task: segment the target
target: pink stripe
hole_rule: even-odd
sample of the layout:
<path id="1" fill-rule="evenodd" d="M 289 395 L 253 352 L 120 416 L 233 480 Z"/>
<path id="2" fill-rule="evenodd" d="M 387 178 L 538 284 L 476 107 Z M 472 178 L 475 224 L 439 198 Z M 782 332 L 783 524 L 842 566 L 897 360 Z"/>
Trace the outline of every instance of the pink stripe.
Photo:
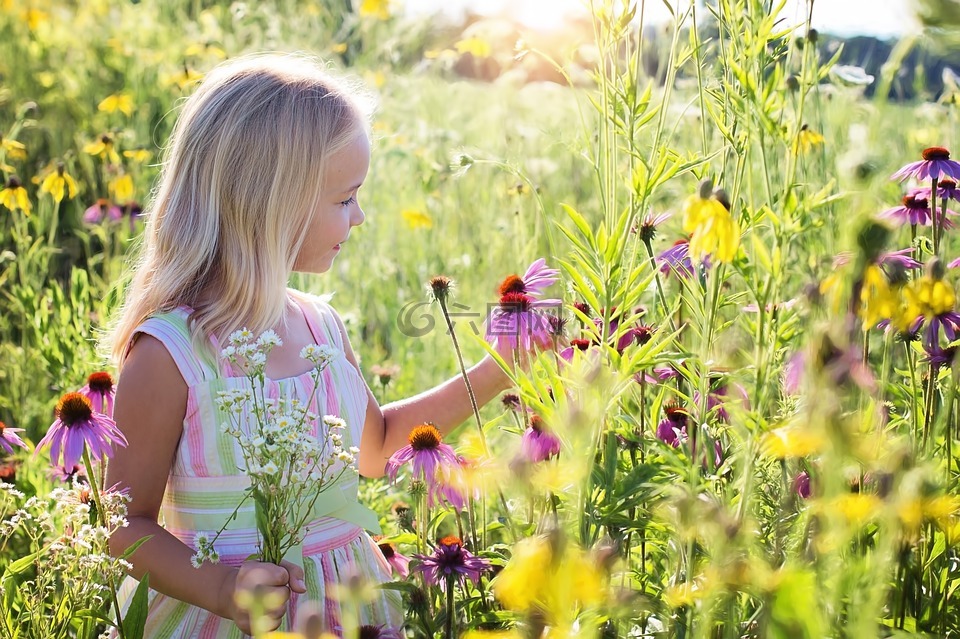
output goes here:
<path id="1" fill-rule="evenodd" d="M 210 475 L 205 458 L 205 443 L 202 423 L 196 419 L 199 409 L 195 392 L 191 388 L 188 392 L 187 406 L 185 424 L 187 449 L 190 458 L 189 464 L 192 469 L 192 474 L 206 476 Z"/>

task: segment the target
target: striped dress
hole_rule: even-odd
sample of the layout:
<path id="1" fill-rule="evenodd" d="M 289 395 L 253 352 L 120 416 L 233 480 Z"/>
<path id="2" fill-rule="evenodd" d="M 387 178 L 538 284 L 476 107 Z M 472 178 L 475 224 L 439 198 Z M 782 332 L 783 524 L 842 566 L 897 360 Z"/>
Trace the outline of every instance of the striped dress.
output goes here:
<path id="1" fill-rule="evenodd" d="M 160 509 L 160 524 L 194 551 L 196 533 L 217 531 L 234 511 L 250 481 L 244 473 L 242 453 L 235 438 L 224 433 L 221 426 L 228 418 L 215 404 L 219 391 L 250 386 L 249 380 L 234 373 L 228 363 L 193 349 L 187 321 L 191 309 L 184 307 L 150 317 L 135 332 L 152 335 L 166 346 L 189 388 L 183 429 Z M 342 636 L 341 613 L 334 586 L 356 576 L 378 583 L 390 580 L 390 567 L 364 528 L 379 532 L 377 516 L 357 502 L 358 477 L 349 473 L 322 494 L 319 502 L 328 506 L 308 525 L 301 549 L 286 558 L 304 566 L 307 594 L 292 593 L 281 630 L 296 628 L 298 607 L 308 600 L 320 610 L 328 629 Z M 340 352 L 322 373 L 314 394 L 311 371 L 284 379 L 267 379 L 266 396 L 295 398 L 313 403 L 312 410 L 320 415 L 336 415 L 345 420 L 344 448 L 359 444 L 368 400 L 366 384 L 354 366 L 344 356 L 341 334 L 332 309 L 317 298 L 291 290 L 291 296 L 303 312 L 315 343 L 333 346 Z M 151 590 L 145 638 L 158 639 L 189 637 L 203 639 L 244 637 L 233 621 Z M 249 499 L 214 545 L 222 563 L 237 566 L 258 549 L 254 504 Z M 360 623 L 400 627 L 403 619 L 398 592 L 378 590 L 377 599 L 360 611 Z M 137 583 L 128 576 L 119 592 L 124 612 Z"/>

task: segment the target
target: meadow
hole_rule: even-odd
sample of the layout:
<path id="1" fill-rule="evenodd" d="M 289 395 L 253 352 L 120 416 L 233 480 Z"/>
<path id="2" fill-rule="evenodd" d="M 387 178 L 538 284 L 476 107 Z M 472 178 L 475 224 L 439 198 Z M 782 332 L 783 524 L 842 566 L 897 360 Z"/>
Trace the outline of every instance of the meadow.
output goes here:
<path id="1" fill-rule="evenodd" d="M 333 296 L 372 390 L 383 403 L 409 396 L 459 373 L 458 360 L 443 315 L 449 311 L 467 363 L 485 355 L 482 321 L 492 309 L 510 312 L 508 278 L 541 257 L 560 274 L 547 297 L 562 299 L 561 321 L 545 319 L 544 348 L 528 370 L 502 360 L 516 387 L 445 440 L 466 460 L 442 480 L 461 496 L 432 505 L 406 466 L 395 479 L 362 481 L 362 499 L 379 514 L 389 552 L 415 559 L 387 586 L 403 593 L 408 620 L 401 630 L 344 625 L 349 637 L 592 637 L 951 637 L 960 634 L 958 402 L 955 214 L 960 167 L 948 157 L 960 130 L 956 86 L 936 100 L 897 104 L 886 99 L 898 62 L 886 65 L 871 99 L 863 98 L 864 80 L 821 53 L 809 25 L 776 21 L 777 3 L 766 0 L 721 0 L 686 11 L 657 39 L 639 28 L 633 7 L 598 2 L 583 41 L 542 51 L 530 40 L 508 44 L 404 19 L 384 2 L 281 0 L 266 2 L 6 0 L 0 8 L 0 349 L 0 637 L 97 637 L 116 621 L 113 595 L 124 565 L 105 556 L 105 538 L 123 506 L 76 468 L 54 470 L 46 451 L 33 452 L 56 417 L 57 401 L 99 371 L 115 372 L 96 344 L 118 307 L 150 208 L 150 194 L 178 103 L 219 61 L 256 50 L 306 51 L 356 79 L 376 101 L 371 172 L 359 196 L 367 216 L 327 275 L 292 277 L 293 287 Z M 519 67 L 529 57 L 570 83 L 539 82 L 510 71 L 489 83 L 459 76 L 464 61 Z M 122 623 L 124 637 L 139 637 L 135 604 Z M 340 596 L 361 602 L 365 586 L 353 583 Z M 437 275 L 454 281 L 449 299 L 436 291 Z M 653 50 L 664 63 L 653 76 L 647 63 Z M 438 578 L 437 562 L 464 575 Z M 903 166 L 919 162 L 904 179 L 890 179 Z"/>

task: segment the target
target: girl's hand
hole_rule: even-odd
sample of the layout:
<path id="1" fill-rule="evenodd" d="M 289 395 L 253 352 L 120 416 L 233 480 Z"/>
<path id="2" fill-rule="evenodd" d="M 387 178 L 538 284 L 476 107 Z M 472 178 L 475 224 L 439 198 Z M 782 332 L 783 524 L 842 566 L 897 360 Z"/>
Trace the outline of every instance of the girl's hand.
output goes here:
<path id="1" fill-rule="evenodd" d="M 285 560 L 279 565 L 251 560 L 247 560 L 226 579 L 221 589 L 221 598 L 226 597 L 222 609 L 228 613 L 224 616 L 233 620 L 244 634 L 254 634 L 248 605 L 241 605 L 249 602 L 252 597 L 256 597 L 260 611 L 263 616 L 257 623 L 257 632 L 272 631 L 279 627 L 282 619 L 286 612 L 291 590 L 298 593 L 306 593 L 303 569 Z"/>

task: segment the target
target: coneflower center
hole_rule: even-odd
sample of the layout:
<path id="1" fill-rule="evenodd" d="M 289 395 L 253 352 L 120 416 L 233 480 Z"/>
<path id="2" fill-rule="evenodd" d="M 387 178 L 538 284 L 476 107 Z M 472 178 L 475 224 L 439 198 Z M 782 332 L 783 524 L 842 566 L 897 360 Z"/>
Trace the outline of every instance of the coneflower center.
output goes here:
<path id="1" fill-rule="evenodd" d="M 92 405 L 89 399 L 80 393 L 72 392 L 62 396 L 56 407 L 56 414 L 61 421 L 68 426 L 72 426 L 76 424 L 88 421 L 92 418 L 93 412 Z"/>
<path id="2" fill-rule="evenodd" d="M 396 553 L 392 545 L 388 543 L 382 543 L 378 545 L 383 555 L 386 559 L 390 559 L 394 557 Z"/>
<path id="3" fill-rule="evenodd" d="M 533 415 L 530 420 L 530 426 L 533 431 L 539 434 L 543 432 L 544 426 L 542 418 L 537 415 Z"/>
<path id="4" fill-rule="evenodd" d="M 685 423 L 688 417 L 688 413 L 684 408 L 677 406 L 669 406 L 665 408 L 668 420 L 672 422 L 681 424 Z"/>
<path id="5" fill-rule="evenodd" d="M 938 180 L 938 186 L 944 189 L 954 189 L 957 187 L 957 183 L 953 180 L 949 178 L 944 177 Z"/>
<path id="6" fill-rule="evenodd" d="M 920 210 L 929 210 L 928 200 L 926 198 L 918 197 L 911 195 L 903 196 L 902 203 L 907 209 Z"/>
<path id="7" fill-rule="evenodd" d="M 529 311 L 533 302 L 532 298 L 522 293 L 516 292 L 509 292 L 502 295 L 499 303 L 501 308 L 510 312 L 516 313 Z"/>
<path id="8" fill-rule="evenodd" d="M 515 274 L 513 274 L 504 279 L 499 288 L 499 292 L 502 297 L 510 293 L 526 293 L 526 286 L 522 278 Z"/>
<path id="9" fill-rule="evenodd" d="M 922 156 L 925 161 L 944 160 L 949 160 L 950 156 L 950 152 L 945 147 L 931 147 L 926 149 L 922 152 Z"/>
<path id="10" fill-rule="evenodd" d="M 6 188 L 12 189 L 21 188 L 22 184 L 20 180 L 15 176 L 11 175 L 8 179 L 6 184 Z"/>
<path id="11" fill-rule="evenodd" d="M 439 545 L 450 546 L 454 546 L 454 545 L 462 547 L 463 543 L 461 539 L 454 535 L 450 535 L 444 537 L 439 540 Z"/>
<path id="12" fill-rule="evenodd" d="M 414 428 L 410 434 L 408 440 L 413 449 L 417 451 L 434 449 L 438 447 L 442 440 L 441 434 L 437 428 L 431 424 L 424 424 Z"/>
<path id="13" fill-rule="evenodd" d="M 590 340 L 582 339 L 574 339 L 570 340 L 570 345 L 582 351 L 585 351 L 589 348 L 591 344 Z"/>
<path id="14" fill-rule="evenodd" d="M 114 382 L 112 376 L 107 372 L 95 372 L 88 377 L 88 386 L 91 391 L 97 392 L 103 394 L 108 394 L 113 388 Z"/>

